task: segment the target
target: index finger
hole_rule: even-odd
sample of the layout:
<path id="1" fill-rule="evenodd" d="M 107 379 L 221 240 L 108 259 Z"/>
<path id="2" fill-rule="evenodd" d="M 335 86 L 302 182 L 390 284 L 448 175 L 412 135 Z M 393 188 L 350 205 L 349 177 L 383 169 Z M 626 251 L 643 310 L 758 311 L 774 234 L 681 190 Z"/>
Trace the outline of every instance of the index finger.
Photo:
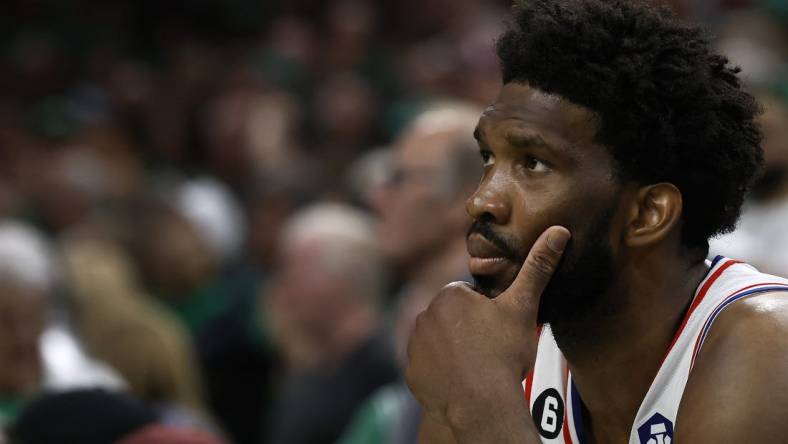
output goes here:
<path id="1" fill-rule="evenodd" d="M 497 301 L 508 303 L 524 313 L 531 313 L 536 314 L 542 293 L 549 282 L 559 263 L 564 250 L 570 238 L 571 234 L 567 228 L 560 226 L 552 226 L 543 232 L 535 242 L 516 277 L 510 286 L 496 298 Z"/>

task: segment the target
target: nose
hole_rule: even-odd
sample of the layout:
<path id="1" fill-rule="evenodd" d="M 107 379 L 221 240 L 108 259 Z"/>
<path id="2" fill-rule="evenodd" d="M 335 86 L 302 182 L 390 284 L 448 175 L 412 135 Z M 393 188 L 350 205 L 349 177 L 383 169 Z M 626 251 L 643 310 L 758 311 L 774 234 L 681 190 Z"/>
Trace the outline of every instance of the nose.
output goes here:
<path id="1" fill-rule="evenodd" d="M 505 192 L 489 183 L 482 183 L 476 191 L 466 202 L 466 212 L 475 220 L 485 220 L 500 225 L 506 225 L 511 215 L 511 206 Z"/>

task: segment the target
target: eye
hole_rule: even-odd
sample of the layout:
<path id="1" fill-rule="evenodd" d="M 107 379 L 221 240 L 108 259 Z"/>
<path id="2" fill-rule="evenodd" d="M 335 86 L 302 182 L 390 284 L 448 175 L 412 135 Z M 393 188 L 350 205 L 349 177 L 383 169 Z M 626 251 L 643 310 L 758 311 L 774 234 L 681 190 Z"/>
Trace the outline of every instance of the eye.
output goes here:
<path id="1" fill-rule="evenodd" d="M 491 152 L 484 150 L 480 151 L 481 156 L 483 161 L 483 166 L 486 167 L 492 166 L 494 163 L 494 158 Z"/>
<path id="2" fill-rule="evenodd" d="M 525 165 L 527 169 L 533 172 L 541 173 L 548 172 L 551 170 L 545 163 L 538 159 L 532 156 L 527 156 L 525 160 Z"/>

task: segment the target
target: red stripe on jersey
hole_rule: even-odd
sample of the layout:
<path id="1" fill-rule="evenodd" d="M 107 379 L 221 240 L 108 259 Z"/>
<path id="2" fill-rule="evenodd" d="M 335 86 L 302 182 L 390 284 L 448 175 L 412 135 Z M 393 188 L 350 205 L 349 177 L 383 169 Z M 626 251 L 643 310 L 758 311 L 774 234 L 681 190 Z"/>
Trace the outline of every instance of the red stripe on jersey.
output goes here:
<path id="1" fill-rule="evenodd" d="M 567 422 L 566 420 L 564 423 L 563 430 L 563 434 L 564 442 L 567 444 L 573 444 L 573 443 Z"/>
<path id="2" fill-rule="evenodd" d="M 529 411 L 530 411 L 531 401 L 531 394 L 532 390 L 533 378 L 534 369 L 532 369 L 529 373 L 526 378 L 525 391 L 525 397 Z"/>
<path id="3" fill-rule="evenodd" d="M 712 275 L 708 277 L 705 283 L 703 284 L 694 300 L 692 302 L 678 330 L 674 336 L 667 351 L 663 357 L 660 368 L 674 346 L 684 329 L 691 315 L 700 304 L 705 297 L 708 291 L 713 284 L 726 269 L 735 264 L 740 263 L 740 261 L 730 260 L 718 268 Z"/>
<path id="4" fill-rule="evenodd" d="M 562 430 L 565 444 L 573 444 L 569 427 L 569 414 L 568 416 L 570 398 L 569 387 L 570 387 L 569 380 L 569 369 L 567 365 L 565 376 L 566 381 L 565 386 L 564 401 L 565 399 L 564 418 Z"/>
<path id="5" fill-rule="evenodd" d="M 533 369 L 532 368 L 526 377 L 525 394 L 528 408 L 530 412 L 531 402 L 531 396 L 533 380 L 534 380 L 535 364 Z M 543 329 L 542 325 L 538 325 L 536 333 L 537 338 L 537 347 L 538 349 L 538 344 L 541 337 L 542 329 Z"/>

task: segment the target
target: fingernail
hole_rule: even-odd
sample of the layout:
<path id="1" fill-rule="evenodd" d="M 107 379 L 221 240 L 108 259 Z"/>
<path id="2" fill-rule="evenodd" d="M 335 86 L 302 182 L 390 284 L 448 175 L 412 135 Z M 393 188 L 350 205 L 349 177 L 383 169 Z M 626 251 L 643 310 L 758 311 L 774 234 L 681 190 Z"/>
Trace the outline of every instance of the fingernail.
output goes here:
<path id="1" fill-rule="evenodd" d="M 550 248 L 554 251 L 561 254 L 564 250 L 569 240 L 570 236 L 563 233 L 561 234 L 553 233 L 548 235 L 547 243 Z"/>

